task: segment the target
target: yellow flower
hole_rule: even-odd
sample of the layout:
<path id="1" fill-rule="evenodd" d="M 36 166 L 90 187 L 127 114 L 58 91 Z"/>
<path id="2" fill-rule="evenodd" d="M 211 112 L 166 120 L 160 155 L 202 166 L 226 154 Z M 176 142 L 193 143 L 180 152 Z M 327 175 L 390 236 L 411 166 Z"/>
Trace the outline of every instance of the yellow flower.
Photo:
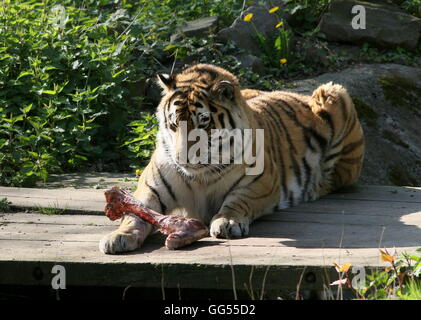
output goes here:
<path id="1" fill-rule="evenodd" d="M 381 255 L 381 260 L 385 262 L 388 262 L 393 263 L 395 259 L 395 257 L 391 255 L 386 251 L 384 251 L 380 249 L 379 248 Z"/>
<path id="2" fill-rule="evenodd" d="M 138 169 L 137 168 L 135 172 L 136 176 L 140 176 L 142 172 L 142 170 Z"/>
<path id="3" fill-rule="evenodd" d="M 285 64 L 287 61 L 287 59 L 285 58 L 283 58 L 279 60 L 281 64 Z"/>
<path id="4" fill-rule="evenodd" d="M 334 264 L 335 268 L 337 271 L 338 272 L 345 272 L 345 273 L 349 271 L 349 269 L 351 266 L 351 264 L 346 264 L 341 266 L 336 264 Z"/>
<path id="5" fill-rule="evenodd" d="M 274 7 L 270 9 L 269 12 L 270 13 L 274 13 L 279 10 L 279 7 Z"/>
<path id="6" fill-rule="evenodd" d="M 279 27 L 283 26 L 283 22 L 282 21 L 278 23 L 275 27 L 275 28 L 279 28 Z"/>
<path id="7" fill-rule="evenodd" d="M 243 20 L 246 22 L 250 22 L 253 16 L 253 13 L 250 13 L 246 15 Z"/>

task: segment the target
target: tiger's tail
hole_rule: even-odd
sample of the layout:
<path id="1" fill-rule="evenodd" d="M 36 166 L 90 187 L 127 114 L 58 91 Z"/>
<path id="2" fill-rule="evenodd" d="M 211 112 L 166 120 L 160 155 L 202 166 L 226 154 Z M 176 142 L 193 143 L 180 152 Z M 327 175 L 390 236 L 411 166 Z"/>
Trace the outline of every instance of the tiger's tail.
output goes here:
<path id="1" fill-rule="evenodd" d="M 353 101 L 346 89 L 343 86 L 330 82 L 319 87 L 314 91 L 311 97 L 310 105 L 314 113 L 321 118 L 331 132 L 330 137 L 329 149 L 325 156 L 325 164 L 327 168 L 331 167 L 333 171 L 333 188 L 336 189 L 346 185 L 352 184 L 357 180 L 360 175 L 364 156 L 364 136 Z"/>

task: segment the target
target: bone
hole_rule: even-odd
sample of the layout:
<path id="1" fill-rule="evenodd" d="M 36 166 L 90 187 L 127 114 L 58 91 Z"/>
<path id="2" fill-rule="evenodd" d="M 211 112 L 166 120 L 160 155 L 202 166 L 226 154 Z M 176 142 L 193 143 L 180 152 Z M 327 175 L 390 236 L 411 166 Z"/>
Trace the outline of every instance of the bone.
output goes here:
<path id="1" fill-rule="evenodd" d="M 187 245 L 208 236 L 209 232 L 208 228 L 200 220 L 168 215 L 163 215 L 146 207 L 138 200 L 124 190 L 114 186 L 105 192 L 106 203 L 105 212 L 107 217 L 111 220 L 115 220 L 120 218 L 126 213 L 130 213 L 134 214 L 143 220 L 157 227 L 162 234 L 167 235 L 165 244 L 168 249 L 176 249 Z"/>

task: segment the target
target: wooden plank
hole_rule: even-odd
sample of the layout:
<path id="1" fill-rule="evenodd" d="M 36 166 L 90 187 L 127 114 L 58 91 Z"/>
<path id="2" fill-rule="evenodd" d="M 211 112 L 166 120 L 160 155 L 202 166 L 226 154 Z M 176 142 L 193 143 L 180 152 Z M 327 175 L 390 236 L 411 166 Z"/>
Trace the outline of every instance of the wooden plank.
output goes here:
<path id="1" fill-rule="evenodd" d="M 232 246 L 265 246 L 269 247 L 286 246 L 313 248 L 321 247 L 338 248 L 341 243 L 343 247 L 349 248 L 370 247 L 378 247 L 381 240 L 383 246 L 392 247 L 402 247 L 415 246 L 420 243 L 421 235 L 420 230 L 415 225 L 405 225 L 397 223 L 386 226 L 360 223 L 361 224 L 347 224 L 325 223 L 321 221 L 259 221 L 252 225 L 249 237 L 230 241 Z M 97 225 L 90 222 L 79 224 L 24 223 L 7 223 L 0 226 L 0 240 L 6 240 L 10 239 L 19 240 L 44 241 L 93 241 L 99 242 L 102 236 L 116 229 L 115 225 Z M 212 243 L 218 243 L 222 241 L 210 238 L 205 241 Z M 421 225 L 421 219 L 417 218 Z M 319 230 L 323 230 L 322 235 Z"/>
<path id="2" fill-rule="evenodd" d="M 260 245 L 253 246 L 236 244 L 236 240 L 226 240 L 204 239 L 186 248 L 175 251 L 169 250 L 156 241 L 149 241 L 140 249 L 131 253 L 116 255 L 106 255 L 99 253 L 97 241 L 42 241 L 20 240 L 0 240 L 1 245 L 0 252 L 0 261 L 40 261 L 61 263 L 65 262 L 118 264 L 123 263 L 166 265 L 179 264 L 206 265 L 230 265 L 232 260 L 232 265 L 279 266 L 287 267 L 292 266 L 331 266 L 333 262 L 340 263 L 350 263 L 363 266 L 386 266 L 387 264 L 380 262 L 378 248 L 324 248 L 320 247 L 309 249 L 304 247 Z M 413 247 L 398 247 L 397 252 L 407 251 L 414 252 Z"/>
<path id="3" fill-rule="evenodd" d="M 394 247 L 407 247 L 419 245 L 419 228 L 411 225 L 397 225 L 384 227 L 380 225 L 339 225 L 308 222 L 280 223 L 275 224 L 270 221 L 259 221 L 252 226 L 250 237 L 242 239 L 230 240 L 207 238 L 200 241 L 198 245 L 207 257 L 216 254 L 217 246 L 243 247 L 263 249 L 292 247 L 299 248 L 348 248 L 375 248 L 379 246 Z M 89 246 L 96 249 L 98 242 L 103 235 L 114 230 L 115 226 L 92 225 L 89 221 L 88 224 L 59 224 L 37 223 L 8 223 L 0 227 L 0 240 L 7 240 L 41 242 L 90 242 Z M 162 249 L 163 238 L 154 237 L 147 241 L 143 249 L 139 250 L 140 253 Z M 0 256 L 12 258 L 17 254 L 14 250 L 7 255 L 4 251 Z M 183 250 L 178 252 L 177 259 L 185 259 Z M 250 257 L 246 254 L 243 259 L 247 261 Z M 41 216 L 50 220 L 49 216 Z M 291 261 L 287 260 L 287 264 Z"/>
<path id="4" fill-rule="evenodd" d="M 14 188 L 0 187 L 0 198 L 6 198 L 15 206 L 25 208 L 27 207 L 32 208 L 44 207 L 45 208 L 56 208 L 68 210 L 88 212 L 103 212 L 104 207 L 105 205 L 104 190 L 84 189 L 74 189 L 70 188 L 56 189 L 19 188 Z"/>
<path id="5" fill-rule="evenodd" d="M 378 262 L 372 263 L 379 260 L 377 249 L 315 249 L 311 251 L 300 248 L 287 248 L 277 251 L 271 247 L 255 248 L 239 246 L 216 246 L 212 250 L 219 249 L 209 257 L 209 251 L 203 252 L 199 243 L 186 250 L 186 255 L 181 255 L 184 251 L 169 251 L 162 247 L 153 251 L 149 248 L 145 251 L 124 255 L 113 256 L 99 255 L 95 246 L 86 242 L 54 242 L 42 244 L 32 241 L 16 242 L 11 240 L 2 243 L 0 253 L 2 258 L 6 248 L 11 251 L 20 251 L 14 260 L 0 260 L 0 284 L 40 284 L 49 285 L 52 266 L 56 264 L 65 265 L 68 277 L 67 285 L 98 286 L 123 286 L 161 287 L 161 277 L 165 278 L 165 288 L 194 288 L 227 289 L 232 287 L 231 266 L 234 270 L 237 285 L 247 284 L 253 266 L 255 270 L 255 279 L 262 279 L 263 271 L 268 270 L 267 288 L 278 289 L 284 287 L 294 288 L 297 284 L 300 276 L 306 266 L 306 278 L 313 272 L 317 280 L 303 282 L 303 288 L 316 286 L 320 289 L 325 268 L 333 275 L 331 266 L 333 262 L 341 264 L 352 261 L 354 266 L 372 267 L 386 264 Z M 39 279 L 35 277 L 40 268 L 46 277 Z M 42 259 L 28 259 L 29 256 L 42 256 Z M 412 248 L 400 248 L 410 252 Z M 244 255 L 248 256 L 247 260 L 243 259 Z"/>
<path id="6" fill-rule="evenodd" d="M 156 288 L 199 289 L 233 289 L 234 283 L 238 291 L 247 288 L 251 288 L 256 292 L 260 292 L 264 288 L 268 290 L 278 290 L 282 288 L 296 288 L 302 275 L 301 289 L 319 289 L 338 278 L 333 268 L 325 269 L 310 267 L 294 267 L 243 265 L 230 266 L 229 264 L 222 265 L 178 264 L 124 263 L 108 264 L 84 262 L 68 262 L 44 261 L 40 262 L 30 261 L 7 261 L 1 262 L 0 277 L 0 284 L 12 285 L 21 284 L 50 287 L 53 276 L 51 272 L 53 266 L 59 264 L 66 268 L 66 283 L 67 287 L 80 286 L 105 287 L 109 286 L 126 288 L 131 287 Z M 15 272 L 6 273 L 5 270 L 14 270 Z"/>
<path id="7" fill-rule="evenodd" d="M 278 289 L 282 287 L 294 288 L 304 270 L 305 281 L 302 287 L 319 288 L 325 282 L 326 271 L 331 276 L 335 276 L 332 263 L 350 263 L 355 266 L 380 267 L 388 265 L 379 260 L 379 247 L 397 248 L 397 252 L 414 252 L 421 244 L 421 204 L 416 197 L 404 196 L 383 201 L 377 199 L 387 199 L 390 189 L 367 188 L 368 198 L 359 194 L 340 198 L 336 195 L 263 217 L 251 226 L 250 237 L 232 240 L 205 238 L 190 246 L 176 251 L 171 251 L 163 247 L 164 237 L 158 234 L 148 238 L 142 248 L 132 253 L 112 256 L 99 253 L 98 242 L 102 236 L 117 228 L 118 221 L 111 222 L 104 216 L 72 215 L 49 215 L 18 213 L 0 214 L 0 284 L 48 284 L 51 279 L 51 266 L 60 263 L 68 268 L 68 285 L 99 285 L 160 287 L 164 276 L 164 287 L 230 289 L 233 284 L 231 268 L 235 269 L 235 278 L 237 286 L 248 283 L 251 271 L 255 272 L 254 286 L 261 286 L 264 275 L 268 269 L 266 288 Z"/>
<path id="8" fill-rule="evenodd" d="M 54 189 L 20 188 L 16 188 L 0 187 L 0 198 L 7 198 L 14 206 L 23 207 L 44 207 L 59 208 L 76 211 L 94 212 L 99 213 L 103 212 L 105 202 L 103 193 L 105 189 L 74 189 L 70 188 Z M 374 208 L 380 205 L 388 206 L 387 202 L 394 202 L 393 206 L 398 206 L 400 202 L 405 203 L 421 203 L 421 188 L 405 187 L 362 186 L 357 187 L 358 192 L 346 192 L 331 194 L 320 200 L 322 205 L 324 200 L 336 199 L 338 206 L 346 207 L 349 202 L 340 203 L 340 201 L 364 200 L 377 202 L 372 207 Z M 310 208 L 314 203 L 307 204 Z M 330 206 L 329 202 L 329 208 L 337 208 Z M 305 205 L 302 209 L 306 209 Z"/>

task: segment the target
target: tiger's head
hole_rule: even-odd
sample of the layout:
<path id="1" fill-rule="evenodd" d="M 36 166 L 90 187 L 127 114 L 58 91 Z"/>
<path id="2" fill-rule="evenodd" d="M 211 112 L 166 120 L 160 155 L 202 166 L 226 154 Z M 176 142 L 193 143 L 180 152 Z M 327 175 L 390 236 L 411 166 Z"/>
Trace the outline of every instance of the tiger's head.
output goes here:
<path id="1" fill-rule="evenodd" d="M 176 75 L 170 75 L 162 74 L 158 75 L 158 81 L 163 90 L 163 96 L 158 108 L 157 114 L 159 122 L 158 147 L 163 148 L 169 158 L 184 172 L 189 175 L 201 173 L 216 167 L 221 164 L 215 164 L 210 160 L 211 154 L 203 154 L 203 150 L 198 150 L 202 153 L 192 161 L 191 153 L 197 141 L 205 138 L 201 135 L 206 133 L 208 138 L 207 142 L 210 147 L 212 132 L 219 131 L 213 129 L 229 129 L 221 131 L 227 131 L 235 129 L 243 129 L 248 127 L 247 106 L 240 89 L 238 79 L 228 71 L 212 65 L 204 64 L 199 64 L 188 68 Z M 199 139 L 195 141 L 191 141 L 192 134 Z M 203 160 L 208 157 L 208 161 L 198 161 L 199 156 Z"/>

